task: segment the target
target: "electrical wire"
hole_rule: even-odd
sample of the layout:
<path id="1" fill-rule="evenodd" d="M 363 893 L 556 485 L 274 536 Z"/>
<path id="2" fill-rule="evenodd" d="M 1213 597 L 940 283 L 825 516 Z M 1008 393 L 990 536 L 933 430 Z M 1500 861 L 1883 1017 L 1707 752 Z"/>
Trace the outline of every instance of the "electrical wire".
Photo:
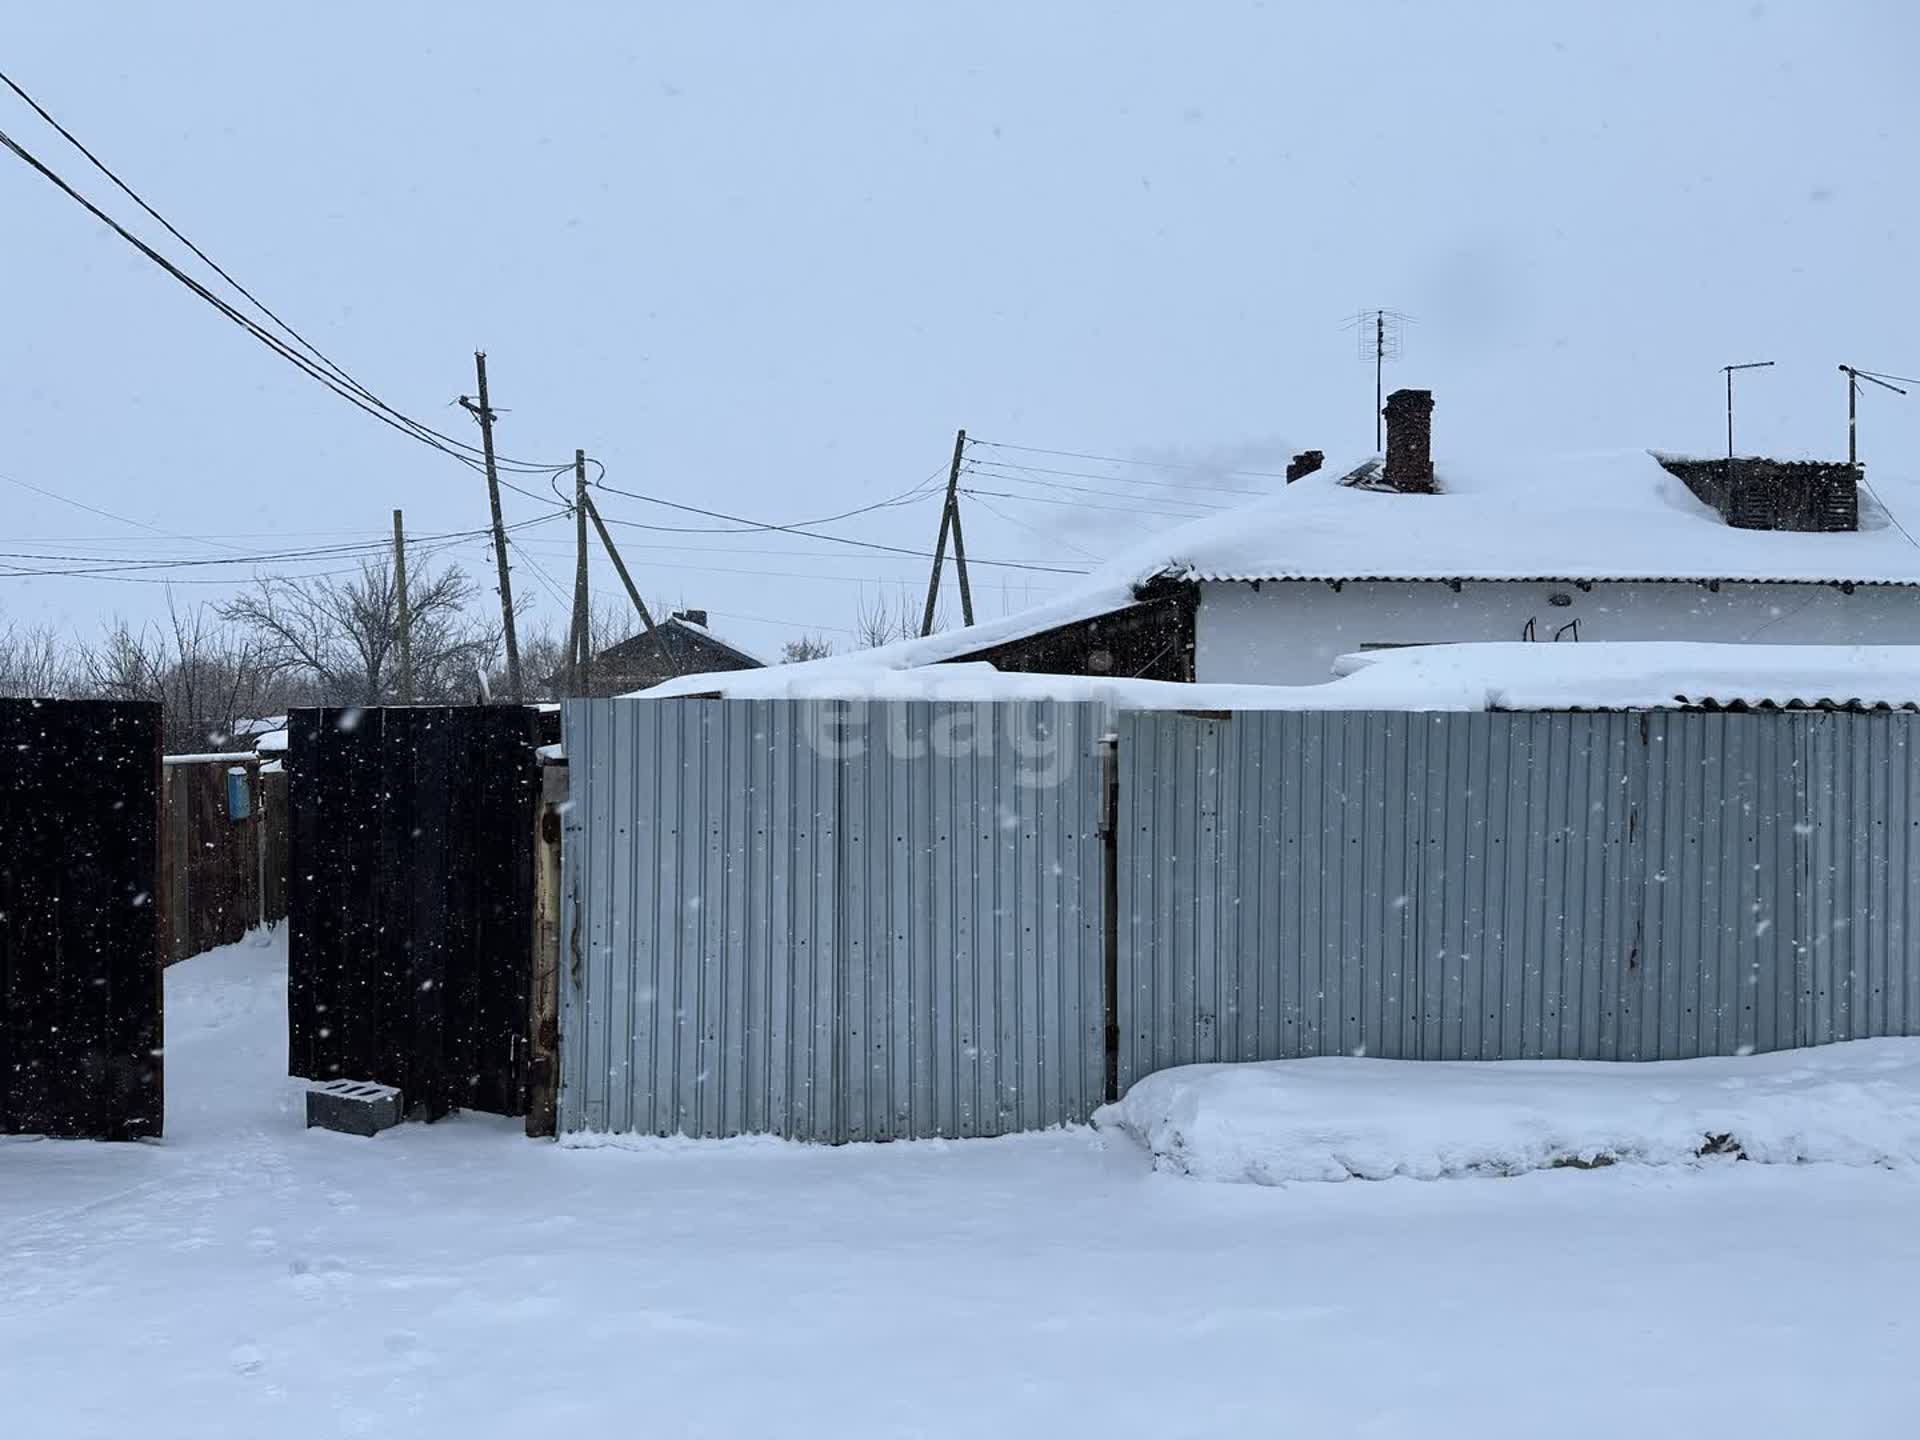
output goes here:
<path id="1" fill-rule="evenodd" d="M 1286 479 L 1283 473 L 1188 463 L 1151 461 L 1133 458 L 1117 457 L 1073 450 L 1055 449 L 1005 442 L 997 442 L 969 437 L 969 445 L 1124 465 L 1219 475 L 1237 475 L 1257 478 Z"/>
<path id="2" fill-rule="evenodd" d="M 1061 537 L 1056 536 L 995 506 L 976 492 L 970 492 L 984 509 L 1001 519 L 1052 543 L 1057 543 L 1096 564 L 1104 563 L 1103 558 L 1088 551 Z"/>
<path id="3" fill-rule="evenodd" d="M 453 438 L 392 407 L 314 345 L 176 227 L 9 75 L 0 71 L 0 80 L 134 203 L 347 386 L 379 408 L 417 430 L 478 457 L 484 453 L 481 448 Z M 496 468 L 524 469 L 528 473 L 539 473 L 545 466 L 495 455 Z"/>
<path id="4" fill-rule="evenodd" d="M 150 557 L 125 557 L 56 553 L 0 551 L 0 561 L 33 560 L 61 562 L 66 568 L 6 566 L 10 576 L 110 576 L 138 571 L 294 563 L 354 558 L 363 560 L 387 552 L 391 543 L 388 539 L 230 556 Z M 423 536 L 408 543 L 441 548 L 468 540 L 491 537 L 491 528 L 444 532 Z M 517 523 L 505 529 L 516 531 L 551 522 L 561 516 L 556 512 Z"/>
<path id="5" fill-rule="evenodd" d="M 969 466 L 962 474 L 977 474 L 991 481 L 1002 483 L 1014 483 L 1073 493 L 1100 496 L 1110 499 L 1123 500 L 1137 498 L 1132 496 L 1116 495 L 1109 490 L 1038 477 L 971 469 Z M 1185 499 L 1175 496 L 1156 496 L 1136 497 L 1159 500 L 1163 503 L 1176 503 L 1189 507 L 1196 513 L 1216 513 L 1228 507 L 1206 501 Z M 1141 513 L 1171 513 L 1142 508 Z"/>
<path id="6" fill-rule="evenodd" d="M 602 483 L 594 487 L 628 498 L 710 518 L 724 520 L 748 530 L 788 533 L 874 551 L 908 556 L 918 559 L 932 559 L 932 552 L 912 549 L 806 529 L 796 525 L 784 525 L 757 521 L 734 515 L 609 486 Z M 986 559 L 968 556 L 968 564 L 973 565 L 1061 574 L 1083 574 L 1087 572 L 1071 568 Z M 655 530 L 679 530 L 685 527 L 652 526 L 643 522 L 626 522 L 639 528 Z"/>
<path id="7" fill-rule="evenodd" d="M 1101 481 L 1108 485 L 1124 485 L 1185 493 L 1198 490 L 1249 499 L 1265 498 L 1271 491 L 1251 488 L 1211 485 L 1200 481 L 1155 479 L 1021 464 L 987 458 L 968 463 L 991 468 L 998 473 L 1015 472 L 1032 476 L 1058 476 Z"/>
<path id="8" fill-rule="evenodd" d="M 1104 505 L 1093 502 L 962 487 L 962 493 L 975 497 L 988 496 L 1035 504 L 1045 504 L 1085 510 L 1098 510 L 1118 513 L 1176 519 L 1192 519 L 1203 518 L 1207 512 L 1195 511 L 1172 511 L 1137 507 Z"/>
<path id="9" fill-rule="evenodd" d="M 335 378 L 319 361 L 308 358 L 173 263 L 100 208 L 4 131 L 0 131 L 0 145 L 32 168 L 162 270 L 261 343 L 319 383 L 385 425 L 452 458 L 481 474 L 485 471 L 484 461 L 473 452 L 476 448 L 445 435 L 369 395 L 358 383 Z M 543 475 L 556 467 L 496 458 L 496 471 Z M 540 498 L 502 478 L 500 484 L 532 498 Z"/>
<path id="10" fill-rule="evenodd" d="M 0 473 L 1 481 L 83 511 L 171 539 L 231 550 L 237 547 L 223 545 L 210 538 L 179 534 L 148 523 L 70 498 L 31 482 Z"/>

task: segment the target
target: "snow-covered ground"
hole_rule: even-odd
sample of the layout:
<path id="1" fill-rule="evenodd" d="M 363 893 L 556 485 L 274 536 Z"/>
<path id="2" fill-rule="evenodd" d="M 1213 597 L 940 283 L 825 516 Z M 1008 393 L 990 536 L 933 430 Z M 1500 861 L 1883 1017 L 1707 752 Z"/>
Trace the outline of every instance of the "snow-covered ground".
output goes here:
<path id="1" fill-rule="evenodd" d="M 1898 1167 L 1920 1165 L 1920 1039 L 1878 1039 L 1764 1055 L 1628 1064 L 1581 1062 L 1400 1062 L 1351 1057 L 1325 1057 L 1258 1064 L 1202 1064 L 1172 1068 L 1146 1077 L 1093 1117 L 1097 1127 L 1124 1132 L 1151 1150 L 1158 1168 L 1202 1179 L 1272 1184 L 1300 1181 L 1502 1175 L 1558 1166 L 1723 1164 L 1735 1159 L 1770 1164 L 1827 1163 Z"/>
<path id="2" fill-rule="evenodd" d="M 997 1141 L 818 1150 L 759 1143 L 580 1150 L 526 1141 L 512 1123 L 473 1116 L 362 1140 L 302 1130 L 297 1086 L 283 1078 L 283 953 L 242 944 L 170 971 L 167 1140 L 142 1146 L 0 1141 L 0 1436 L 391 1437 L 794 1435 L 1850 1436 L 1907 1433 L 1919 1397 L 1920 1187 L 1912 1171 L 1826 1165 L 1555 1170 L 1500 1180 L 1266 1187 L 1205 1185 L 1159 1173 L 1131 1140 L 1081 1131 Z"/>

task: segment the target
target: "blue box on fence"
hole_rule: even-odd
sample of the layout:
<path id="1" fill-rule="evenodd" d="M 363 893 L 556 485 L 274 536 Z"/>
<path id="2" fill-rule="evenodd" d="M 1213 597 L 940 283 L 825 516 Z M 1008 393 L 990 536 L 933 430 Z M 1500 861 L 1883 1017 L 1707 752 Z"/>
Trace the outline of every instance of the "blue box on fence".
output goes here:
<path id="1" fill-rule="evenodd" d="M 234 766 L 229 768 L 226 775 L 227 789 L 227 806 L 230 820 L 236 822 L 244 821 L 251 815 L 251 799 L 248 772 L 244 766 Z"/>

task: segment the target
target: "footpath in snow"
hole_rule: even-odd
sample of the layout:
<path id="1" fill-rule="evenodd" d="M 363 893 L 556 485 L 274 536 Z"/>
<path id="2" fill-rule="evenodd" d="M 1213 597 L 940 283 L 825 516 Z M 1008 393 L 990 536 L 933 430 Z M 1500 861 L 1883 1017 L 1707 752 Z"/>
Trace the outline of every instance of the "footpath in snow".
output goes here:
<path id="1" fill-rule="evenodd" d="M 581 1149 L 526 1140 L 516 1122 L 470 1114 L 365 1139 L 302 1129 L 300 1085 L 285 1078 L 284 952 L 277 942 L 205 954 L 168 970 L 167 1136 L 156 1144 L 0 1141 L 0 1436 L 7 1440 L 387 1440 L 523 1440 L 529 1436 L 1241 1437 L 1785 1437 L 1907 1434 L 1920 1393 L 1912 1368 L 1920 1274 L 1920 1171 L 1832 1165 L 1620 1166 L 1451 1185 L 1201 1185 L 1160 1173 L 1127 1138 L 1084 1129 L 988 1141 L 813 1148 L 768 1142 Z"/>
<path id="2" fill-rule="evenodd" d="M 1403 1062 L 1345 1057 L 1178 1067 L 1146 1077 L 1095 1116 L 1096 1127 L 1127 1133 L 1150 1152 L 1157 1168 L 1208 1180 L 1257 1183 L 1517 1174 L 1545 1168 L 1693 1164 L 1721 1156 L 1782 1165 L 1816 1162 L 1889 1167 L 1920 1163 L 1920 1039 L 1885 1039 L 1761 1055 L 1645 1063 L 1537 1062 Z"/>

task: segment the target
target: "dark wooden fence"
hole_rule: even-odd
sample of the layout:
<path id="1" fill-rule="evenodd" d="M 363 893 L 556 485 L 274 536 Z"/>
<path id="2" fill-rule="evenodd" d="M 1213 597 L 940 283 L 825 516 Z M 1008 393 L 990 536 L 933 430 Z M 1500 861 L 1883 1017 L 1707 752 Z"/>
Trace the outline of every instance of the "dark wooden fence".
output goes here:
<path id="1" fill-rule="evenodd" d="M 151 703 L 0 701 L 0 1132 L 121 1140 L 160 1135 L 163 1123 L 161 934 L 162 902 L 158 880 L 160 710 Z"/>
<path id="2" fill-rule="evenodd" d="M 276 765 L 272 770 L 263 766 L 259 773 L 261 806 L 260 811 L 260 853 L 263 921 L 271 926 L 285 920 L 288 915 L 289 824 L 288 819 L 288 777 L 283 767 Z"/>
<path id="3" fill-rule="evenodd" d="M 535 751 L 549 717 L 522 707 L 394 708 L 296 711 L 289 720 L 289 1069 L 300 1078 L 369 1080 L 400 1087 L 409 1113 L 435 1117 L 457 1107 L 524 1115 L 534 887 L 533 830 L 539 783 Z"/>
<path id="4" fill-rule="evenodd" d="M 238 941 L 261 920 L 261 849 L 259 828 L 264 807 L 255 755 L 241 753 L 221 756 L 168 756 L 163 769 L 162 873 L 166 890 L 168 964 Z M 236 816 L 230 803 L 229 771 L 241 770 L 246 798 L 244 815 Z"/>

